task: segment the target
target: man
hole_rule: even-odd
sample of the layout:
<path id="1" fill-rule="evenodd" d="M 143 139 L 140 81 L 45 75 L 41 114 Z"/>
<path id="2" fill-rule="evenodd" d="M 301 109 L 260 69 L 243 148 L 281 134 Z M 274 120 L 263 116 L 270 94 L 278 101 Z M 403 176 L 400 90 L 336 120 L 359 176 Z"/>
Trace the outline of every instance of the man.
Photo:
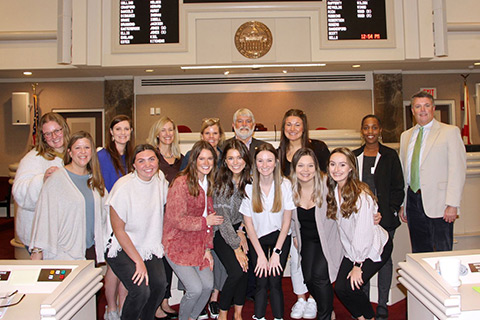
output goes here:
<path id="1" fill-rule="evenodd" d="M 253 137 L 255 126 L 255 119 L 253 113 L 249 109 L 245 108 L 241 108 L 236 111 L 233 116 L 233 121 L 232 125 L 234 129 L 235 133 L 235 137 L 231 139 L 236 139 L 241 141 L 248 147 L 249 151 L 252 161 L 254 161 L 255 150 L 261 145 L 267 142 L 265 142 L 254 138 Z M 229 140 L 225 141 L 228 142 L 230 139 Z"/>
<path id="2" fill-rule="evenodd" d="M 411 109 L 417 123 L 414 127 L 402 133 L 400 141 L 400 158 L 403 166 L 406 189 L 406 208 L 402 207 L 399 213 L 402 221 L 408 223 L 412 248 L 412 252 L 452 251 L 453 241 L 453 224 L 459 213 L 459 208 L 466 176 L 466 153 L 458 127 L 441 123 L 434 119 L 435 106 L 433 97 L 425 92 L 419 92 L 412 96 Z"/>

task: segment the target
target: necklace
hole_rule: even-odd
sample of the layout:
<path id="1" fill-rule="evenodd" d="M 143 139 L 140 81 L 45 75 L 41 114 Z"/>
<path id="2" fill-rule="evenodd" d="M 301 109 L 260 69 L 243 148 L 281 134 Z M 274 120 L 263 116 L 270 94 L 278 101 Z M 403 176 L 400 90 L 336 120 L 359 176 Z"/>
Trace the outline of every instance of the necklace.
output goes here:
<path id="1" fill-rule="evenodd" d="M 162 153 L 160 154 L 166 159 L 170 159 L 174 157 L 173 154 L 170 154 L 168 157 L 166 154 Z"/>

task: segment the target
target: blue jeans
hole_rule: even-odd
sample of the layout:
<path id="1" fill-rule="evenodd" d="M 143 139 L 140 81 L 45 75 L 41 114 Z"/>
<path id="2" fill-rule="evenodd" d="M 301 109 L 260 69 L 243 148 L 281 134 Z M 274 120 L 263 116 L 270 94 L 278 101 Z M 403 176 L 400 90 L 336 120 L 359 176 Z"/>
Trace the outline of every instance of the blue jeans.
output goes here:
<path id="1" fill-rule="evenodd" d="M 134 320 L 142 319 L 143 320 L 153 320 L 155 315 L 156 310 L 161 303 L 165 295 L 167 283 L 162 259 L 155 256 L 150 260 L 144 261 L 148 273 L 149 285 L 147 286 L 145 280 L 139 285 L 133 283 L 132 278 L 136 270 L 135 263 L 122 249 L 115 258 L 108 258 L 106 253 L 105 257 L 112 270 L 124 285 L 128 292 L 122 311 L 121 319 Z"/>

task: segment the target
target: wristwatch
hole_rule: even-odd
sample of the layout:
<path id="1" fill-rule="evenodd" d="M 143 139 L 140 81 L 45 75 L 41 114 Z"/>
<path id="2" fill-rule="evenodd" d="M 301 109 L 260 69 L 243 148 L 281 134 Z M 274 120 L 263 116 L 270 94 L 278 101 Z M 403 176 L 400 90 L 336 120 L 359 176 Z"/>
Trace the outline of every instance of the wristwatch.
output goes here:
<path id="1" fill-rule="evenodd" d="M 281 255 L 282 251 L 281 249 L 275 248 L 274 248 L 273 252 L 276 254 Z"/>
<path id="2" fill-rule="evenodd" d="M 362 263 L 356 262 L 355 261 L 354 266 L 357 267 L 361 268 L 363 265 L 363 261 Z"/>

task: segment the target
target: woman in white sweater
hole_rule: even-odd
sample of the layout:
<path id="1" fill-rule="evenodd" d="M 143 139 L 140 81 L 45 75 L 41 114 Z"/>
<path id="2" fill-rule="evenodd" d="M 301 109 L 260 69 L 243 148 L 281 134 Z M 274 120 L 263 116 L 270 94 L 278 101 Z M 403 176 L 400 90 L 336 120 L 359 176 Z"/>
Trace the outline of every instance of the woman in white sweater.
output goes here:
<path id="1" fill-rule="evenodd" d="M 32 253 L 32 260 L 44 259 L 53 260 L 72 260 L 95 259 L 99 262 L 103 262 L 103 243 L 105 222 L 103 213 L 103 197 L 106 193 L 100 170 L 93 140 L 89 133 L 81 131 L 72 135 L 64 157 L 65 167 L 57 170 L 44 184 L 36 207 L 30 246 Z"/>
<path id="2" fill-rule="evenodd" d="M 21 242 L 28 247 L 30 240 L 35 209 L 36 204 L 38 200 L 42 186 L 51 174 L 63 166 L 63 154 L 70 137 L 70 130 L 64 118 L 60 115 L 56 113 L 50 112 L 42 116 L 39 122 L 39 134 L 34 148 L 23 157 L 16 172 L 12 193 L 17 204 L 16 221 L 15 225 L 17 234 Z"/>
<path id="3" fill-rule="evenodd" d="M 113 229 L 113 233 L 108 241 L 105 254 L 107 262 L 113 271 L 127 289 L 128 293 L 122 309 L 121 319 L 137 319 L 152 320 L 155 316 L 155 312 L 164 297 L 167 283 L 162 258 L 164 254 L 162 243 L 164 206 L 166 202 L 168 183 L 159 168 L 159 157 L 157 149 L 147 143 L 135 147 L 133 154 L 133 162 L 134 172 L 122 177 L 117 181 L 108 197 L 106 204 L 109 209 L 111 225 Z"/>

